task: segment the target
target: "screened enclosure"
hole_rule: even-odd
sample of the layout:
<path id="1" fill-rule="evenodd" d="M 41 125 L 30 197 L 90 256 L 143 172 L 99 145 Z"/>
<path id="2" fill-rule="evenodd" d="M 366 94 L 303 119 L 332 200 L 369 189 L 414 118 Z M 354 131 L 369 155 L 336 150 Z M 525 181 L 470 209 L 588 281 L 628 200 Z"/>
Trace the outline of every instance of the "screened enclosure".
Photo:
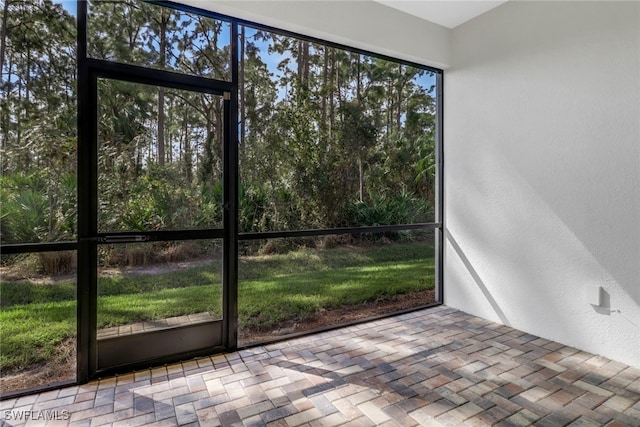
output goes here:
<path id="1" fill-rule="evenodd" d="M 441 128 L 442 71 L 172 3 L 128 1 L 42 1 L 4 2 L 1 117 L 2 128 L 1 245 L 1 364 L 3 396 L 85 381 L 100 375 L 230 350 L 441 302 L 442 185 Z"/>

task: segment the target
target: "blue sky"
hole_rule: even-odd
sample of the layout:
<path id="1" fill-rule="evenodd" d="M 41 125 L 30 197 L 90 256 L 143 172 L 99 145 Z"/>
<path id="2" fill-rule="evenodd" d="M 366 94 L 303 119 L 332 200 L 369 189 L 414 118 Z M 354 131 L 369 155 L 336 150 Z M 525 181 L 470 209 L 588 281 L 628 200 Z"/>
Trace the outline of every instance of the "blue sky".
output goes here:
<path id="1" fill-rule="evenodd" d="M 261 53 L 261 59 L 266 64 L 269 71 L 273 74 L 275 79 L 277 79 L 283 75 L 278 68 L 278 64 L 290 56 L 276 53 L 277 52 L 268 53 L 269 41 L 255 40 L 252 37 L 256 34 L 256 30 L 250 27 L 246 27 L 246 38 L 254 43 Z M 413 79 L 416 84 L 421 85 L 427 89 L 435 85 L 435 74 L 427 72 Z M 282 89 L 280 94 L 282 97 Z"/>
<path id="2" fill-rule="evenodd" d="M 72 15 L 77 17 L 77 4 L 76 0 L 52 0 L 54 4 L 55 3 L 60 4 Z"/>

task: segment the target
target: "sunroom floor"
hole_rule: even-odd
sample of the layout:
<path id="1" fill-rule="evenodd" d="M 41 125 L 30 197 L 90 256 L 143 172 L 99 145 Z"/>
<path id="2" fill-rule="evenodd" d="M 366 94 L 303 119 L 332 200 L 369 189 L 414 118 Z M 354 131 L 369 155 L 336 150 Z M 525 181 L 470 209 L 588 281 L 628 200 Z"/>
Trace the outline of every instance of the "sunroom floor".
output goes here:
<path id="1" fill-rule="evenodd" d="M 529 425 L 550 426 L 640 426 L 640 370 L 443 306 L 432 308 L 232 353 L 203 358 L 104 379 L 86 384 L 8 400 L 0 402 L 2 426 L 44 425 L 44 419 L 58 418 L 45 425 L 75 426 L 173 426 L 177 425 L 202 426 L 287 426 L 380 425 L 405 427 L 418 425 L 441 426 Z"/>

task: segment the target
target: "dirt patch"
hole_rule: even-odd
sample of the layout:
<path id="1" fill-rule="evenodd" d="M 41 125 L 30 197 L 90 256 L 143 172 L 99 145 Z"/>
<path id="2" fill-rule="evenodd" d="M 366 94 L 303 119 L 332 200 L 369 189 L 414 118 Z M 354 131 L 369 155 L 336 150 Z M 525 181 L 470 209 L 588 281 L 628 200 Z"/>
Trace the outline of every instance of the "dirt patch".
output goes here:
<path id="1" fill-rule="evenodd" d="M 102 276 L 125 275 L 156 275 L 193 267 L 210 264 L 214 261 L 211 257 L 201 258 L 188 261 L 183 261 L 160 263 L 151 265 L 139 266 L 111 267 L 104 267 L 99 269 L 99 275 Z"/>
<path id="2" fill-rule="evenodd" d="M 262 331 L 246 328 L 239 330 L 239 340 L 242 345 L 269 340 L 287 335 L 311 330 L 333 325 L 337 325 L 360 320 L 397 311 L 423 306 L 435 302 L 435 290 L 425 290 L 396 296 L 379 298 L 374 301 L 356 306 L 345 306 L 332 309 L 321 310 L 312 317 L 303 321 L 292 321 L 284 322 L 271 331 Z"/>
<path id="3" fill-rule="evenodd" d="M 2 376 L 0 379 L 0 389 L 3 393 L 36 387 L 40 387 L 71 380 L 75 380 L 76 376 L 76 339 L 69 339 L 60 344 L 56 352 L 49 361 L 27 367 L 27 369 L 16 372 L 2 372 Z"/>

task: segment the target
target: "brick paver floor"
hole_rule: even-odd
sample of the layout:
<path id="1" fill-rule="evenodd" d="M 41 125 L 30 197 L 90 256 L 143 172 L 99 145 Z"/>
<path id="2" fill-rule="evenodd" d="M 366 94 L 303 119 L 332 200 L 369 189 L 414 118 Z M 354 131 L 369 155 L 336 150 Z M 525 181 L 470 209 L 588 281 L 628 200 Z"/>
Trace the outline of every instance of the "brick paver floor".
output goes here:
<path id="1" fill-rule="evenodd" d="M 15 416 L 56 417 L 46 426 L 177 426 L 299 426 L 416 426 L 493 426 L 640 426 L 640 370 L 635 368 L 481 319 L 444 306 L 433 308 L 233 353 L 192 360 L 181 363 L 99 380 L 91 383 L 0 402 L 3 426 L 44 425 L 42 420 L 18 421 Z"/>

